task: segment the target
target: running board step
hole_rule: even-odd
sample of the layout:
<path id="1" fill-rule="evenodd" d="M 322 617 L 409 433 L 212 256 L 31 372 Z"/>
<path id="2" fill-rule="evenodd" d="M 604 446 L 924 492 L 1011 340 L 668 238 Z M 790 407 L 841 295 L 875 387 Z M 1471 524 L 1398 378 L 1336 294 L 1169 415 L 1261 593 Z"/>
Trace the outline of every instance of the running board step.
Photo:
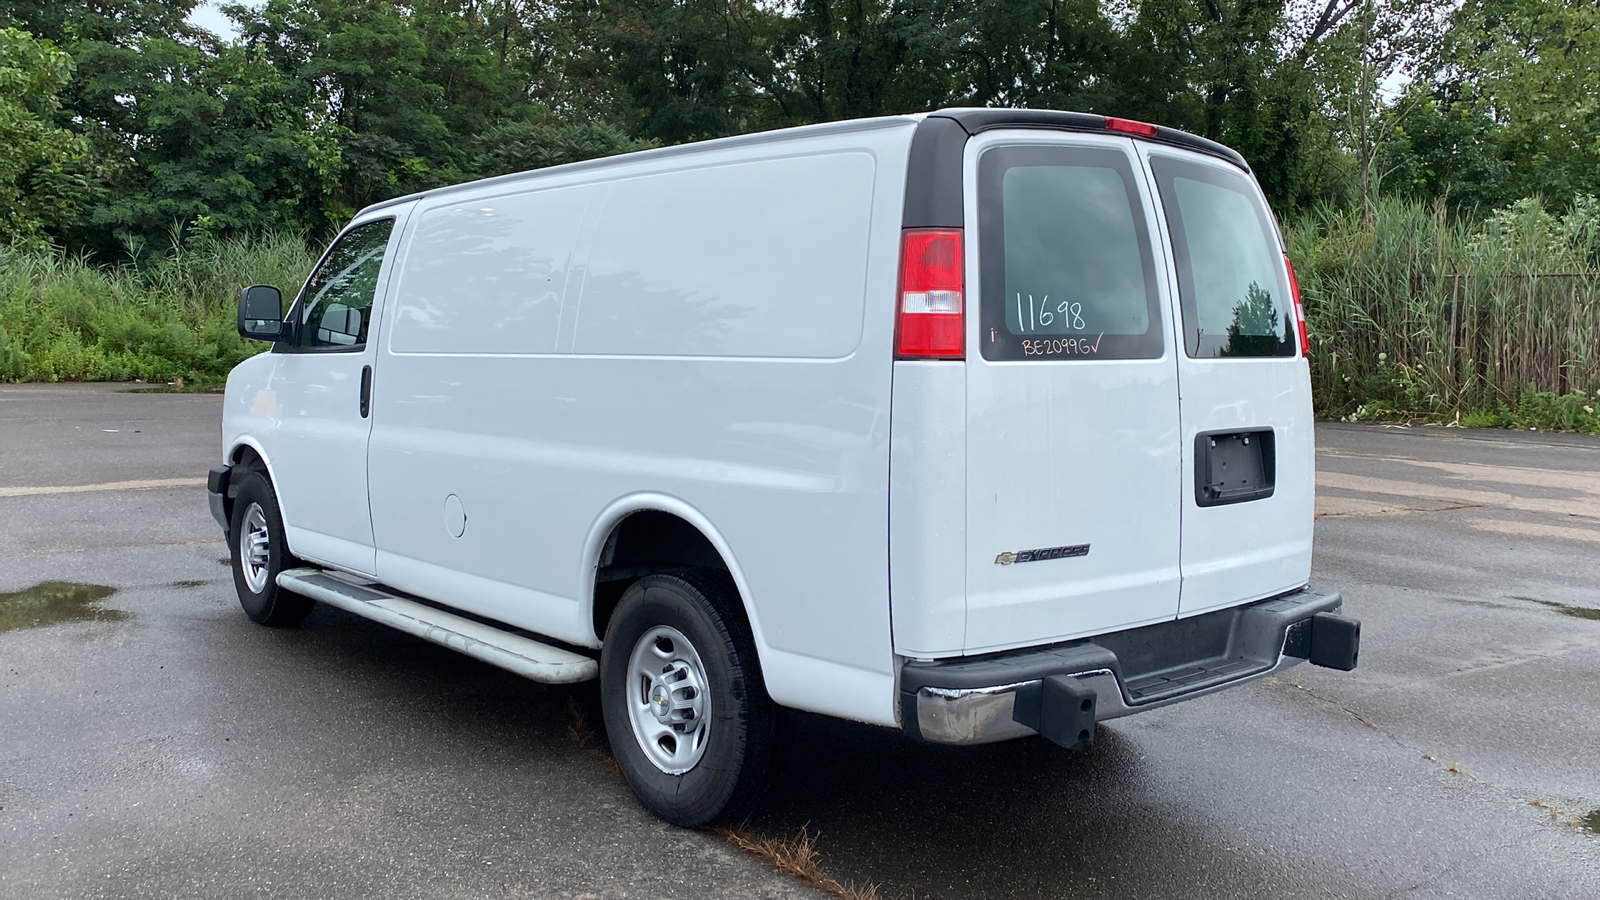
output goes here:
<path id="1" fill-rule="evenodd" d="M 299 568 L 281 572 L 276 580 L 279 587 L 395 628 L 542 683 L 563 684 L 593 680 L 599 675 L 596 660 L 395 595 L 373 585 L 353 583 L 334 573 L 314 568 Z"/>

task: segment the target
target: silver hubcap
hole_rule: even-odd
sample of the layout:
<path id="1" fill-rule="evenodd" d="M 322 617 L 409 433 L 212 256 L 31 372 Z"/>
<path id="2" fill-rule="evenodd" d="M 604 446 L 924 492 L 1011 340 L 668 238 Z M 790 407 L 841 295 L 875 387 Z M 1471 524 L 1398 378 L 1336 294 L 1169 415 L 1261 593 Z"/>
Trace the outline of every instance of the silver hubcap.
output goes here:
<path id="1" fill-rule="evenodd" d="M 242 522 L 243 532 L 240 538 L 240 549 L 241 565 L 246 584 L 252 593 L 261 593 L 267 585 L 270 567 L 270 535 L 265 514 L 259 504 L 252 502 L 246 511 Z"/>
<path id="2" fill-rule="evenodd" d="M 668 626 L 657 626 L 646 631 L 635 644 L 629 660 L 628 711 L 634 735 L 650 761 L 663 772 L 674 775 L 683 774 L 694 767 L 704 754 L 711 725 L 709 714 L 711 707 L 704 667 L 697 652 L 682 633 Z"/>

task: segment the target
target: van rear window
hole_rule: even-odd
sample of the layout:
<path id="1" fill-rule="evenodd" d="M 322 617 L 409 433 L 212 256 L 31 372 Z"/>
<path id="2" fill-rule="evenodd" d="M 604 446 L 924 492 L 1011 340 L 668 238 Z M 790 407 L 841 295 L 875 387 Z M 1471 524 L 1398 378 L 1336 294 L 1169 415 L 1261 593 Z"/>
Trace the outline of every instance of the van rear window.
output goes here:
<path id="1" fill-rule="evenodd" d="M 1296 325 L 1289 307 L 1289 291 L 1284 265 L 1266 208 L 1254 184 L 1242 174 L 1158 155 L 1151 159 L 1168 224 L 1178 276 L 1186 351 L 1193 358 L 1261 357 L 1294 356 L 1296 346 Z"/>
<path id="2" fill-rule="evenodd" d="M 1146 222 L 1127 154 L 1111 149 L 1011 145 L 986 151 L 979 162 L 979 198 L 981 274 L 980 349 L 987 360 L 1070 360 L 1154 358 L 1162 356 L 1163 344 L 1154 268 Z"/>

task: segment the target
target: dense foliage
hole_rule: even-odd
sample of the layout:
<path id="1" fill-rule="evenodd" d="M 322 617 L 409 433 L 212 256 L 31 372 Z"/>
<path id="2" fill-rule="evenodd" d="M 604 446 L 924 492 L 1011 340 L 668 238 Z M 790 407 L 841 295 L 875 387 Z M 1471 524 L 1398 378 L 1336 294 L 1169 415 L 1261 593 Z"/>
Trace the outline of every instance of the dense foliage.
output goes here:
<path id="1" fill-rule="evenodd" d="M 1522 200 L 1478 223 L 1448 217 L 1443 207 L 1393 197 L 1377 201 L 1366 222 L 1356 211 L 1322 212 L 1291 227 L 1285 236 L 1299 275 L 1311 325 L 1313 384 L 1321 412 L 1357 419 L 1408 419 L 1600 432 L 1600 279 L 1591 274 L 1600 266 L 1600 201 L 1581 196 L 1564 215 L 1553 215 L 1537 200 Z"/>
<path id="2" fill-rule="evenodd" d="M 236 326 L 236 299 L 244 286 L 266 282 L 297 290 L 315 260 L 303 239 L 271 234 L 260 238 L 217 238 L 198 234 L 178 242 L 161 257 L 142 261 L 144 265 L 100 266 L 53 249 L 0 248 L 0 380 L 139 380 L 165 382 L 180 379 L 199 384 L 219 384 L 236 363 L 266 346 L 240 338 Z"/>
<path id="3" fill-rule="evenodd" d="M 223 6 L 236 32 L 224 38 L 189 24 L 197 0 L 0 0 L 0 247 L 0 378 L 215 377 L 246 349 L 226 334 L 227 303 L 238 280 L 270 275 L 287 288 L 302 274 L 305 252 L 366 203 L 442 184 L 666 144 L 826 120 L 970 105 L 1070 108 L 1159 122 L 1216 138 L 1244 152 L 1290 231 L 1316 315 L 1318 399 L 1328 410 L 1360 415 L 1514 411 L 1526 396 L 1596 390 L 1592 243 L 1534 253 L 1505 230 L 1537 227 L 1550 235 L 1590 227 L 1600 172 L 1600 4 L 1567 0 L 806 0 L 254 0 Z"/>
<path id="4" fill-rule="evenodd" d="M 227 40 L 188 24 L 196 0 L 0 0 L 0 240 L 47 242 L 109 262 L 166 246 L 175 228 L 225 236 L 280 230 L 320 237 L 366 203 L 444 183 L 619 151 L 817 121 L 967 105 L 1055 107 L 1116 114 L 1180 127 L 1229 143 L 1249 157 L 1279 211 L 1363 207 L 1385 192 L 1448 202 L 1480 214 L 1536 193 L 1560 209 L 1581 193 L 1600 193 L 1600 123 L 1595 112 L 1600 69 L 1600 6 L 1573 1 L 1467 0 L 1453 10 L 1420 0 L 415 0 L 268 0 L 224 6 L 238 32 Z"/>

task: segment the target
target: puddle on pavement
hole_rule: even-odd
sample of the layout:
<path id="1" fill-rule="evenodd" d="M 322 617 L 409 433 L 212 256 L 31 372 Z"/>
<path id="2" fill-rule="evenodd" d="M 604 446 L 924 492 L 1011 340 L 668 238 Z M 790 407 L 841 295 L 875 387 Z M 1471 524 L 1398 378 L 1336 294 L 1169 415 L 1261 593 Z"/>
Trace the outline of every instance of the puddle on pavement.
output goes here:
<path id="1" fill-rule="evenodd" d="M 1449 602 L 1477 608 L 1492 609 L 1511 609 L 1516 608 L 1506 604 L 1496 603 L 1488 601 L 1476 600 L 1464 598 L 1446 596 L 1441 598 Z"/>
<path id="2" fill-rule="evenodd" d="M 1579 819 L 1580 825 L 1586 830 L 1600 835 L 1600 808 L 1597 808 Z"/>
<path id="3" fill-rule="evenodd" d="M 1535 603 L 1555 610 L 1561 614 L 1577 618 L 1600 621 L 1600 609 L 1574 606 L 1557 602 L 1527 597 L 1515 597 L 1512 599 L 1520 599 Z"/>
<path id="4" fill-rule="evenodd" d="M 131 614 L 120 610 L 100 608 L 97 604 L 115 593 L 115 588 L 106 586 L 50 581 L 19 591 L 0 594 L 0 633 L 34 627 L 44 627 L 64 622 L 83 621 L 121 621 L 131 618 Z"/>

